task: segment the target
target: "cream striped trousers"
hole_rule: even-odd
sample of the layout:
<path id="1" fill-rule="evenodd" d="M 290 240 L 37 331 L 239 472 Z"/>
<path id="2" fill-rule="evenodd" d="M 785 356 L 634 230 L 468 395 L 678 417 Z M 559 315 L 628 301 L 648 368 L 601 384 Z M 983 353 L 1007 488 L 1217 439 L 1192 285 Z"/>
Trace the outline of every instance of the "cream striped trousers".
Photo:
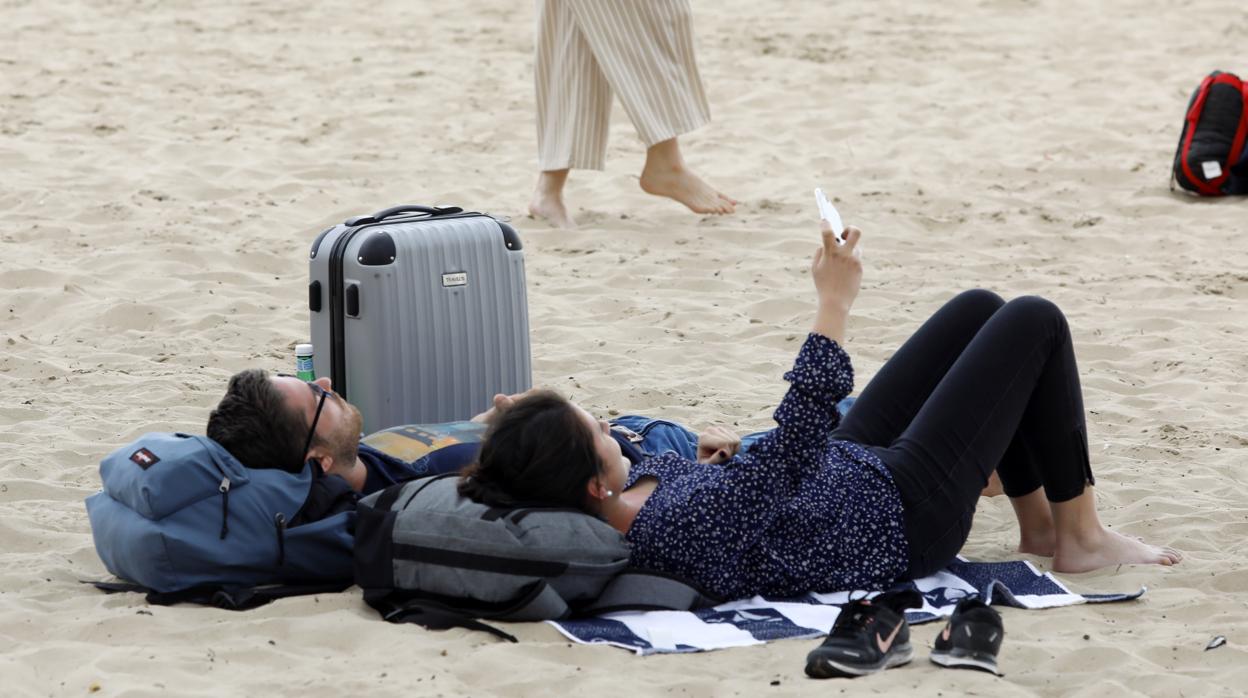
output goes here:
<path id="1" fill-rule="evenodd" d="M 535 72 L 539 161 L 541 170 L 582 169 L 603 169 L 613 93 L 617 95 L 646 147 L 700 127 L 709 121 L 709 106 L 694 57 L 691 12 L 688 0 L 538 0 Z"/>

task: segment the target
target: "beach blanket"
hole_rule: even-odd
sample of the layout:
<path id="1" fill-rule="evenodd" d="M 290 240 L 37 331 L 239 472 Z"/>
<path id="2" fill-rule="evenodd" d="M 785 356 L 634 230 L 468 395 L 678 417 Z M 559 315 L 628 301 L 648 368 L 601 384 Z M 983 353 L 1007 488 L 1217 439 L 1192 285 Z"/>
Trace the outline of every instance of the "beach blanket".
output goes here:
<path id="1" fill-rule="evenodd" d="M 586 619 L 547 621 L 575 642 L 606 644 L 628 649 L 638 654 L 693 652 L 759 644 L 776 639 L 811 639 L 826 636 L 839 612 L 839 604 L 868 595 L 863 592 L 842 592 L 790 598 L 752 597 L 693 612 L 624 612 Z M 924 607 L 905 612 L 909 624 L 920 624 L 950 616 L 961 598 L 978 595 L 984 602 L 1029 609 L 1039 609 L 1086 603 L 1118 602 L 1137 599 L 1145 593 L 1145 587 L 1131 593 L 1103 594 L 1080 594 L 1071 591 L 1049 573 L 1041 573 L 1027 560 L 995 563 L 971 562 L 961 558 L 939 573 L 901 585 L 914 587 L 924 595 Z"/>

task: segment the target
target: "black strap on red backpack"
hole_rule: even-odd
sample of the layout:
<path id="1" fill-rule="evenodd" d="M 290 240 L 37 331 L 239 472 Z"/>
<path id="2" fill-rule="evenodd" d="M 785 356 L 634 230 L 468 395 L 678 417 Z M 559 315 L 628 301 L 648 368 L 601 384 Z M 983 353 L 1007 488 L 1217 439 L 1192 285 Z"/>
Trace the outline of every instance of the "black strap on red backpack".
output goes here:
<path id="1" fill-rule="evenodd" d="M 1248 193 L 1248 153 L 1244 147 L 1248 138 L 1248 84 L 1232 73 L 1214 71 L 1203 80 L 1190 100 L 1172 171 L 1172 190 L 1175 184 L 1187 191 L 1204 196 L 1217 196 Z"/>

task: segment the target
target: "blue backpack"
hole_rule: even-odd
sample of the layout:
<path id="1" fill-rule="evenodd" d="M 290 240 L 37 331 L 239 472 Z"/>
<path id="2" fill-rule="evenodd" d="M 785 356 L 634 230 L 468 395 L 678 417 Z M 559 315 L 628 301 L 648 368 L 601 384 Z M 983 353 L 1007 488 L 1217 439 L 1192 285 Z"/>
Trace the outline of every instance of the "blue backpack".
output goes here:
<path id="1" fill-rule="evenodd" d="M 149 600 L 158 603 L 191 601 L 231 608 L 251 607 L 281 596 L 342 589 L 352 584 L 352 542 L 355 519 L 354 495 L 341 479 L 318 477 L 308 465 L 298 475 L 275 469 L 249 469 L 209 437 L 151 432 L 106 456 L 99 467 L 104 489 L 85 500 L 96 549 L 109 572 L 134 584 L 97 584 L 101 589 L 149 591 Z M 346 492 L 334 496 L 350 506 L 329 507 L 329 515 L 309 521 L 301 513 L 310 499 L 323 496 L 324 484 Z M 300 585 L 266 589 L 265 585 Z"/>

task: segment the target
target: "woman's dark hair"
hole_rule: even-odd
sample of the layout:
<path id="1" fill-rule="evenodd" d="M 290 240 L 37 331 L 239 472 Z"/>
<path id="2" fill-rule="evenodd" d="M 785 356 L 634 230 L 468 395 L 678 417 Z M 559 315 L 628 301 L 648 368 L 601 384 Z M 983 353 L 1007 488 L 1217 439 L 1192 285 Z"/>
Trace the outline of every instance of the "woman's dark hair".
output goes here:
<path id="1" fill-rule="evenodd" d="M 602 471 L 602 465 L 595 449 L 595 434 L 588 429 L 576 409 L 568 400 L 551 391 L 538 391 L 518 400 L 498 416 L 485 435 L 477 460 L 465 469 L 458 486 L 460 494 L 481 503 L 496 506 L 512 506 L 518 504 L 537 504 L 585 508 L 588 482 Z"/>

